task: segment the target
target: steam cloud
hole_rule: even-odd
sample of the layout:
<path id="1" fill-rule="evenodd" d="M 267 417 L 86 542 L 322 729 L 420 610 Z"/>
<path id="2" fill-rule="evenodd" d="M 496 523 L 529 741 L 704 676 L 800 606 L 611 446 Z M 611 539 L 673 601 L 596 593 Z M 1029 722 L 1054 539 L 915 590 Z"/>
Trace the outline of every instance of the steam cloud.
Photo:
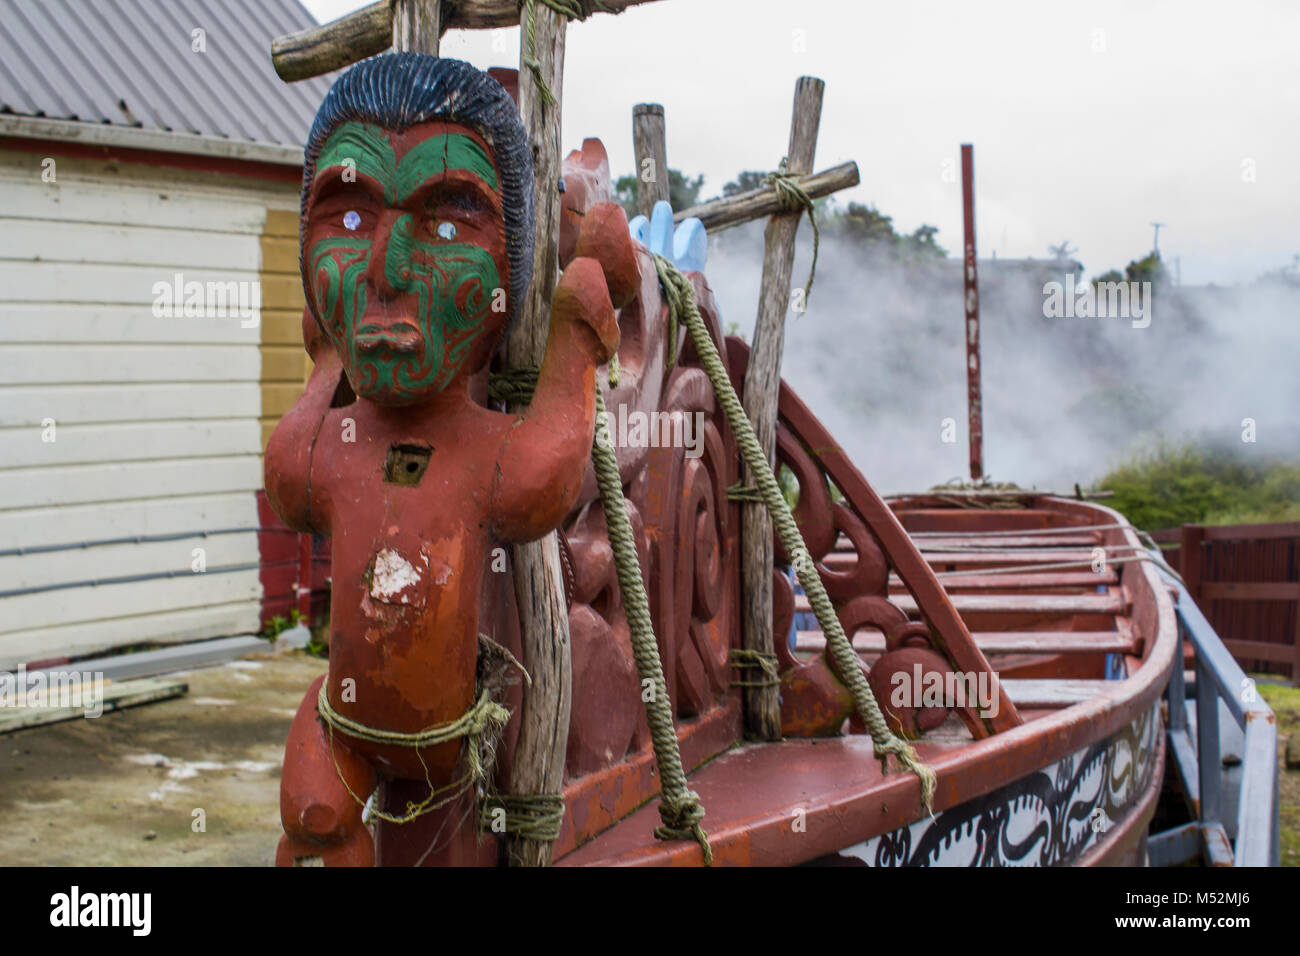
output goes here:
<path id="1" fill-rule="evenodd" d="M 1300 286 L 1260 282 L 1241 287 L 1165 287 L 1156 289 L 1151 326 L 1141 330 L 1122 318 L 1044 318 L 1043 282 L 1063 278 L 1046 259 L 1030 270 L 1009 262 L 980 262 L 985 474 L 995 480 L 1060 491 L 1090 484 L 1135 452 L 1152 450 L 1162 441 L 1230 448 L 1246 458 L 1300 458 L 1300 374 Z M 788 313 L 782 374 L 826 425 L 872 484 L 883 493 L 914 491 L 969 474 L 960 260 L 909 267 L 823 234 L 816 278 L 805 314 Z M 763 225 L 753 223 L 712 236 L 707 273 L 727 326 L 734 322 L 751 343 L 761 277 Z M 801 226 L 792 283 L 797 287 L 806 280 L 812 237 L 805 221 Z M 1242 420 L 1256 422 L 1256 443 L 1242 443 Z M 942 442 L 943 420 L 956 421 L 956 442 Z"/>

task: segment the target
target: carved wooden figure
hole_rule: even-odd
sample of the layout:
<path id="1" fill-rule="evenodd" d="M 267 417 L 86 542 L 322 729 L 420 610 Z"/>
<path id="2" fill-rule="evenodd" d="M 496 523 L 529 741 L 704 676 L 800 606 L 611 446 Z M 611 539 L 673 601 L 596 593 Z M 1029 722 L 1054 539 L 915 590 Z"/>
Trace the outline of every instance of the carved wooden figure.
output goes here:
<path id="1" fill-rule="evenodd" d="M 563 162 L 558 235 L 560 278 L 550 305 L 549 336 L 532 402 L 517 414 L 488 399 L 488 375 L 502 367 L 502 343 L 529 287 L 534 233 L 532 153 L 511 93 L 515 76 L 421 54 L 399 53 L 364 61 L 339 78 L 320 109 L 307 145 L 301 223 L 305 347 L 316 364 L 306 391 L 273 433 L 266 455 L 266 487 L 273 506 L 291 528 L 332 538 L 330 672 L 309 690 L 291 726 L 282 779 L 280 864 L 371 865 L 495 864 L 503 860 L 500 831 L 480 835 L 479 819 L 510 794 L 522 699 L 518 679 L 501 673 L 522 650 L 509 545 L 561 530 L 573 685 L 561 791 L 564 813 L 553 843 L 553 859 L 618 856 L 619 828 L 634 827 L 637 856 L 701 859 L 695 842 L 661 850 L 638 812 L 659 788 L 628 627 L 590 459 L 597 382 L 604 386 L 618 465 L 685 769 L 716 765 L 742 737 L 740 689 L 732 655 L 741 641 L 740 506 L 728 492 L 742 477 L 736 441 L 685 327 L 671 320 L 651 250 L 672 254 L 672 218 L 662 209 L 650 245 L 634 241 L 622 209 L 611 202 L 606 150 L 591 138 Z M 803 404 L 781 384 L 775 444 L 801 487 L 795 518 L 845 632 L 878 628 L 886 637 L 885 652 L 868 671 L 879 697 L 901 671 L 987 673 L 988 663 L 905 529 Z M 839 735 L 855 708 L 829 656 L 798 657 L 779 641 L 780 731 L 787 737 Z M 740 390 L 750 356 L 744 342 L 724 339 L 719 311 L 697 257 L 681 260 L 706 330 Z M 761 860 L 744 836 L 755 809 L 732 797 L 780 780 L 767 777 L 711 793 L 729 861 Z M 1003 693 L 996 718 L 956 708 L 975 741 L 1019 725 L 1017 710 Z M 948 717 L 948 710 L 893 708 L 888 717 L 898 732 L 920 736 Z M 775 633 L 787 634 L 800 597 L 780 574 L 773 580 Z M 899 819 L 865 811 L 865 826 L 900 826 L 912 819 L 893 776 L 879 781 Z M 911 615 L 894 601 L 892 572 L 916 601 Z M 377 824 L 364 826 L 362 804 L 372 798 Z M 851 759 L 855 782 L 874 761 Z M 617 353 L 617 383 L 605 365 Z"/>
<path id="2" fill-rule="evenodd" d="M 465 777 L 466 742 L 477 730 L 426 746 L 385 742 L 384 733 L 416 734 L 476 713 L 481 593 L 493 543 L 535 539 L 559 526 L 580 494 L 593 436 L 595 373 L 615 350 L 619 336 L 603 266 L 578 243 L 553 299 L 549 341 L 533 401 L 522 415 L 508 415 L 484 406 L 487 367 L 530 281 L 533 221 L 532 172 L 528 143 L 513 101 L 495 80 L 464 63 L 417 54 L 395 54 L 364 61 L 339 78 L 323 103 L 309 137 L 302 198 L 301 259 L 307 302 L 303 339 L 316 366 L 304 394 L 276 428 L 266 453 L 266 487 L 274 508 L 293 529 L 332 537 L 333 570 L 329 672 L 318 704 L 319 682 L 308 691 L 290 732 L 282 781 L 283 837 L 276 862 L 373 863 L 374 848 L 360 808 L 380 780 L 415 782 L 414 806 L 472 801 L 475 781 Z M 591 243 L 625 263 L 631 254 L 624 223 L 624 243 Z"/>

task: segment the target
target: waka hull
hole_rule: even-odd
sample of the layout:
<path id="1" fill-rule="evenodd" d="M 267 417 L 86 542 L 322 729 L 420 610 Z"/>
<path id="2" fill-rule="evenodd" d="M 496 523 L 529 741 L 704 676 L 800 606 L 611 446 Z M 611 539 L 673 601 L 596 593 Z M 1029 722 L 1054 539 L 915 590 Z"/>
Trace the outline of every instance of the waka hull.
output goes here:
<path id="1" fill-rule="evenodd" d="M 960 501 L 921 497 L 891 502 L 897 517 L 942 579 L 981 585 L 968 601 L 955 593 L 952 599 L 1015 703 L 1023 723 L 977 741 L 953 718 L 917 743 L 917 750 L 938 775 L 934 819 L 920 813 L 916 778 L 895 768 L 882 776 L 869 739 L 861 735 L 746 744 L 720 755 L 690 777 L 705 809 L 716 864 L 789 865 L 808 863 L 887 866 L 1144 865 L 1145 836 L 1163 781 L 1166 753 L 1161 697 L 1172 672 L 1177 628 L 1170 594 L 1148 561 L 1118 559 L 1143 552 L 1135 532 L 1118 513 L 1094 504 L 1030 495 L 1007 499 L 994 511 L 964 507 Z M 646 840 L 658 819 L 653 802 L 559 861 L 561 865 L 689 865 L 701 862 L 694 845 Z M 1060 569 L 1036 569 L 1036 564 L 1057 564 L 1097 547 L 1114 558 L 1092 586 L 1059 586 Z M 859 631 L 854 644 L 869 667 L 882 643 Z M 819 632 L 799 631 L 802 654 L 819 654 Z M 894 587 L 890 599 L 906 605 L 906 588 Z M 960 577 L 961 571 L 1001 569 L 1007 572 Z"/>

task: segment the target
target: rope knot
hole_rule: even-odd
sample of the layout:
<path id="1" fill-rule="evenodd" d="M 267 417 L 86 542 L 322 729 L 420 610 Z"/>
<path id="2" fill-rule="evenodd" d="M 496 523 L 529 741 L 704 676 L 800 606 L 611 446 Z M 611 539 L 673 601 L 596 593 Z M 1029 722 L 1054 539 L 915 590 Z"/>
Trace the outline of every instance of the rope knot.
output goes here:
<path id="1" fill-rule="evenodd" d="M 731 686 L 754 687 L 779 686 L 778 659 L 775 654 L 747 648 L 735 648 L 730 651 L 730 666 L 741 668 L 760 667 L 766 679 L 759 681 L 731 681 Z"/>
<path id="2" fill-rule="evenodd" d="M 813 250 L 809 276 L 803 291 L 803 306 L 806 308 L 815 276 L 819 247 L 819 227 L 815 217 L 814 201 L 804 189 L 797 184 L 798 175 L 788 170 L 788 157 L 782 159 L 778 169 L 766 175 L 763 182 L 774 187 L 778 203 L 783 210 L 790 213 L 806 211 L 813 231 Z"/>
<path id="3" fill-rule="evenodd" d="M 674 792 L 663 792 L 658 809 L 664 824 L 654 830 L 655 837 L 662 840 L 695 839 L 700 845 L 706 866 L 712 866 L 713 858 L 708 838 L 701 825 L 705 815 L 697 793 L 689 790 Z"/>

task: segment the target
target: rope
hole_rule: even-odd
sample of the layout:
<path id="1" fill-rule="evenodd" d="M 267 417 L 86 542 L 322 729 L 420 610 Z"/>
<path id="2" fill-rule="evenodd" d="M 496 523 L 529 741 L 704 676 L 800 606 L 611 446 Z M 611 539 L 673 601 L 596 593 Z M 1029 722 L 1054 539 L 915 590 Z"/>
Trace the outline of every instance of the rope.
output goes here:
<path id="1" fill-rule="evenodd" d="M 560 793 L 550 794 L 495 794 L 483 805 L 480 815 L 480 828 L 485 831 L 499 832 L 497 824 L 503 822 L 505 831 L 520 837 L 541 842 L 554 842 L 558 837 L 565 814 L 564 794 Z M 498 812 L 503 814 L 504 820 L 497 816 Z"/>
<path id="2" fill-rule="evenodd" d="M 986 575 L 1002 575 L 1016 573 L 1027 573 L 1051 570 L 1065 570 L 1075 568 L 1090 568 L 1094 562 L 1088 560 L 1079 560 L 1003 567 L 935 572 L 936 578 L 971 577 Z M 1149 555 L 1143 553 L 1123 558 L 1105 559 L 1106 566 L 1117 566 L 1135 562 L 1154 561 Z"/>
<path id="3" fill-rule="evenodd" d="M 669 699 L 630 522 L 628 518 L 617 460 L 610 437 L 603 391 L 597 382 L 596 395 L 596 429 L 592 457 L 627 621 L 629 626 L 635 661 L 642 681 L 650 680 L 653 692 L 646 704 L 646 712 L 661 783 L 660 813 L 663 824 L 653 832 L 658 839 L 694 839 L 700 844 L 706 865 L 712 865 L 712 854 L 707 835 L 700 824 L 705 814 L 698 795 L 687 788 Z"/>
<path id="4" fill-rule="evenodd" d="M 757 486 L 749 485 L 744 485 L 741 481 L 727 488 L 727 496 L 729 500 L 742 502 L 763 503 L 763 498 Z"/>
<path id="5" fill-rule="evenodd" d="M 914 539 L 927 538 L 960 538 L 967 537 L 976 538 L 1021 537 L 1070 534 L 1074 533 L 1123 528 L 1125 526 L 1115 523 L 1108 524 L 1003 530 L 999 531 L 954 531 L 910 532 L 909 536 Z"/>
<path id="6" fill-rule="evenodd" d="M 596 391 L 597 430 L 593 442 L 592 460 L 601 498 L 638 671 L 643 681 L 650 680 L 655 693 L 645 706 L 661 783 L 660 815 L 664 823 L 653 832 L 658 839 L 694 839 L 700 843 L 706 865 L 712 864 L 712 851 L 701 823 L 705 814 L 697 795 L 687 788 L 667 690 L 622 489 L 622 482 L 609 430 L 603 392 L 598 381 Z M 538 839 L 553 839 L 546 795 L 504 795 L 492 798 L 505 805 L 508 830 Z M 522 368 L 489 375 L 489 394 L 495 400 L 530 401 L 539 375 L 537 368 Z M 557 811 L 562 822 L 563 807 Z M 553 824 L 557 835 L 559 822 Z"/>
<path id="7" fill-rule="evenodd" d="M 539 369 L 535 367 L 520 367 L 505 371 L 489 374 L 488 394 L 490 401 L 510 404 L 528 404 L 535 390 L 539 375 Z"/>
<path id="8" fill-rule="evenodd" d="M 844 632 L 771 468 L 737 396 L 716 347 L 699 314 L 690 283 L 668 260 L 656 255 L 656 267 L 671 310 L 683 317 L 703 368 L 710 379 L 746 463 L 754 477 L 777 530 L 828 642 L 827 646 L 840 677 L 851 692 L 857 710 L 869 730 L 884 771 L 890 754 L 920 779 L 922 808 L 931 814 L 937 776 L 921 761 L 912 746 L 891 732 L 859 666 L 858 657 Z"/>
<path id="9" fill-rule="evenodd" d="M 732 680 L 731 687 L 756 687 L 779 686 L 780 682 L 777 666 L 777 656 L 773 653 L 769 653 L 753 649 L 737 648 L 730 651 L 730 666 L 741 668 L 759 667 L 765 675 L 765 680 L 744 681 Z"/>
<path id="10" fill-rule="evenodd" d="M 552 105 L 556 103 L 556 97 L 545 80 L 540 62 L 536 56 L 536 0 L 521 0 L 521 5 L 526 11 L 527 16 L 524 22 L 525 45 L 524 64 L 532 74 L 540 97 L 545 105 Z M 541 4 L 568 20 L 584 20 L 597 10 L 612 13 L 619 12 L 608 7 L 600 0 L 540 0 Z"/>
<path id="11" fill-rule="evenodd" d="M 819 243 L 819 227 L 816 220 L 813 200 L 804 189 L 797 184 L 798 175 L 787 171 L 787 159 L 783 159 L 778 170 L 769 174 L 764 178 L 764 182 L 773 186 L 776 192 L 776 197 L 782 209 L 792 212 L 801 212 L 806 210 L 813 233 L 813 243 L 812 260 L 809 274 L 804 290 L 804 302 L 805 310 L 812 289 L 818 257 Z"/>
<path id="12" fill-rule="evenodd" d="M 510 710 L 495 702 L 485 690 L 467 712 L 455 720 L 412 733 L 374 729 L 340 714 L 331 707 L 324 681 L 318 694 L 318 712 L 329 730 L 331 756 L 339 779 L 357 804 L 364 808 L 367 804 L 351 788 L 338 763 L 334 747 L 334 732 L 336 728 L 355 738 L 382 745 L 414 748 L 431 792 L 422 802 L 408 801 L 406 812 L 398 817 L 372 807 L 371 814 L 388 822 L 403 824 L 446 805 L 471 788 L 487 780 L 493 760 L 496 739 L 510 718 Z M 466 767 L 465 774 L 443 787 L 434 787 L 420 749 L 449 742 L 464 737 L 467 745 L 463 750 Z"/>
<path id="13" fill-rule="evenodd" d="M 1073 546 L 1048 544 L 1041 546 L 1019 548 L 994 545 L 958 544 L 948 544 L 932 542 L 914 542 L 919 552 L 944 553 L 1010 555 L 1018 553 L 1044 556 L 1056 554 L 1074 554 L 1079 552 L 1101 550 L 1106 553 L 1118 551 L 1140 550 L 1142 545 L 1117 545 L 1083 544 Z"/>

